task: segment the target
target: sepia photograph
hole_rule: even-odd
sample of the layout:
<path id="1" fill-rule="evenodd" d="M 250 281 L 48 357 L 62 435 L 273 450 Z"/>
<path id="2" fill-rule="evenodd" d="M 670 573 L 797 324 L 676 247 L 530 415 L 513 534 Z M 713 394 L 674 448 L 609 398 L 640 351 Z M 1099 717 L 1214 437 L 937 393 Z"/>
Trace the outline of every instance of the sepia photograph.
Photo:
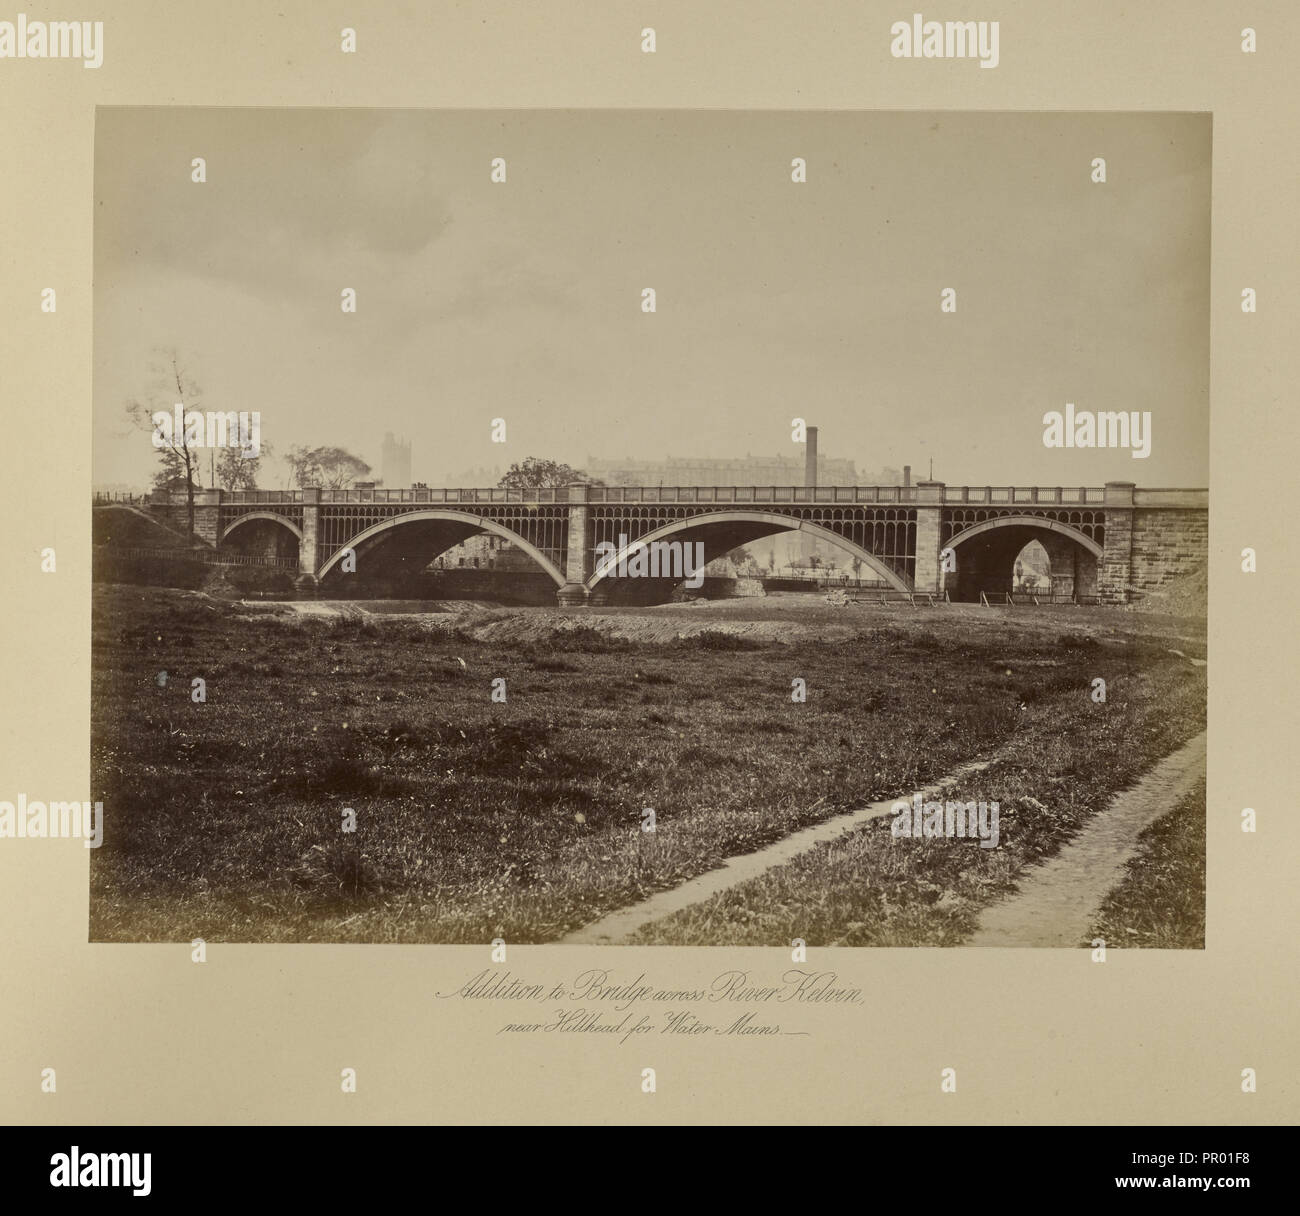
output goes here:
<path id="1" fill-rule="evenodd" d="M 91 942 L 338 943 L 1205 949 L 1211 115 L 1195 112 L 353 109 L 99 106 L 94 120 L 91 780 L 101 838 L 89 851 Z"/>

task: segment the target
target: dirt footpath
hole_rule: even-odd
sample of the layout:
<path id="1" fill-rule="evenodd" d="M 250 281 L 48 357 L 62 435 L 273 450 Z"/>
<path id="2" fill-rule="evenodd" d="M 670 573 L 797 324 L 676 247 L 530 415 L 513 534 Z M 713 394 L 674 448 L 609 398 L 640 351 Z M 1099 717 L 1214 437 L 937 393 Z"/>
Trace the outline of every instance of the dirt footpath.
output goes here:
<path id="1" fill-rule="evenodd" d="M 1095 920 L 1094 914 L 1110 891 L 1121 881 L 1124 864 L 1137 852 L 1138 835 L 1188 793 L 1205 771 L 1207 735 L 1203 732 L 1152 768 L 1134 787 L 1117 795 L 1056 857 L 1027 873 L 1020 883 L 1018 893 L 986 911 L 974 936 L 966 944 L 975 946 L 1076 947 Z"/>

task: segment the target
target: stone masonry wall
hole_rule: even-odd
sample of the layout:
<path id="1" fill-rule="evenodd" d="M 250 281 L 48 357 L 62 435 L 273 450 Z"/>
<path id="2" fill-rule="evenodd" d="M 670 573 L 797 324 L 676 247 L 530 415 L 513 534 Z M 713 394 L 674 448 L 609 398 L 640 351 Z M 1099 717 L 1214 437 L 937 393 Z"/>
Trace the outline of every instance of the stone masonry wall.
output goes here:
<path id="1" fill-rule="evenodd" d="M 219 510 L 215 507 L 202 505 L 196 502 L 194 516 L 195 539 L 215 547 L 219 540 Z M 184 536 L 187 525 L 187 508 L 183 501 L 179 505 L 173 504 L 164 506 L 153 504 L 149 505 L 149 511 L 174 530 Z"/>
<path id="2" fill-rule="evenodd" d="M 1133 515 L 1131 570 L 1130 583 L 1141 591 L 1159 590 L 1176 577 L 1203 569 L 1208 559 L 1208 512 L 1203 510 L 1144 509 L 1136 508 Z"/>

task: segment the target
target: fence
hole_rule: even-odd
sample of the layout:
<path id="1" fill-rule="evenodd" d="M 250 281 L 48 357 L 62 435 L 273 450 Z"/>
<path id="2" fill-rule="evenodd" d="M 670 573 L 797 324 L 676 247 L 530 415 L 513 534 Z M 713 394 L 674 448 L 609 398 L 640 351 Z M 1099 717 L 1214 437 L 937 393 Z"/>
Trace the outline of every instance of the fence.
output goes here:
<path id="1" fill-rule="evenodd" d="M 198 548 L 188 549 L 137 547 L 106 545 L 96 545 L 93 550 L 97 555 L 199 562 L 204 564 L 272 567 L 296 572 L 299 566 L 295 560 L 252 555 Z"/>
<path id="2" fill-rule="evenodd" d="M 1090 605 L 1100 605 L 1103 601 L 1098 594 L 1083 595 L 1074 593 L 1055 592 L 996 592 L 991 595 L 981 591 L 979 602 L 985 607 L 1000 606 L 1038 606 L 1060 604 L 1079 606 Z"/>

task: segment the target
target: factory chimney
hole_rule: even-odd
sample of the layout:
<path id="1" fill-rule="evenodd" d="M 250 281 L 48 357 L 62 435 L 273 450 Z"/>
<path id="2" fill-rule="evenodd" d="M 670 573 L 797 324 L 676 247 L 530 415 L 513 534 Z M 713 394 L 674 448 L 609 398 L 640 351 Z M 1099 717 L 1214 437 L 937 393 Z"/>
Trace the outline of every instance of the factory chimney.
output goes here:
<path id="1" fill-rule="evenodd" d="M 817 474 L 817 438 L 818 432 L 816 427 L 807 427 L 805 447 L 805 487 L 816 487 L 818 479 Z M 811 534 L 800 532 L 800 555 L 805 565 L 812 567 L 817 543 Z"/>
<path id="2" fill-rule="evenodd" d="M 903 469 L 903 486 L 908 488 L 911 484 L 911 465 L 905 465 Z"/>

